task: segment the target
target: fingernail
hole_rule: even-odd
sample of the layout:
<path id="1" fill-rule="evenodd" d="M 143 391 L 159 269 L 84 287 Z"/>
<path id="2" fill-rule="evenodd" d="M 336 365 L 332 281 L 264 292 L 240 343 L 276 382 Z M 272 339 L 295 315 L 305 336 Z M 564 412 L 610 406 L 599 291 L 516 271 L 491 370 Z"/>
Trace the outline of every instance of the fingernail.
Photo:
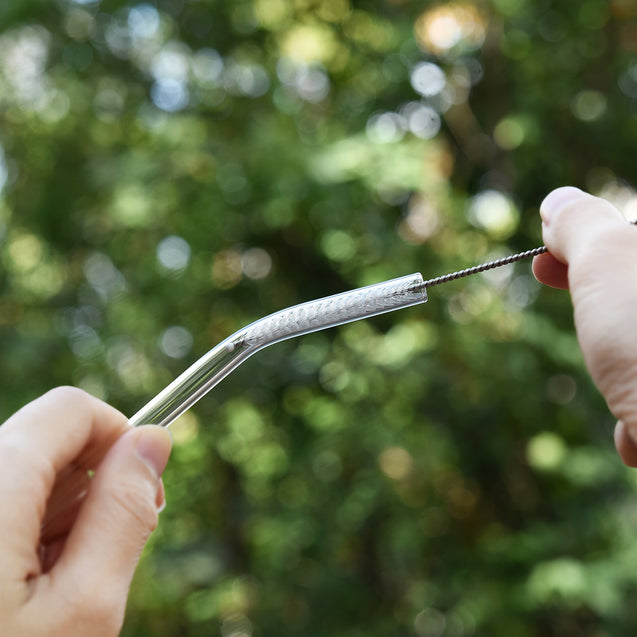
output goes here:
<path id="1" fill-rule="evenodd" d="M 163 427 L 151 426 L 145 426 L 140 428 L 140 432 L 137 439 L 136 446 L 136 452 L 139 458 L 145 462 L 155 474 L 158 479 L 161 476 L 167 464 L 172 445 L 172 437 L 169 430 Z"/>
<path id="2" fill-rule="evenodd" d="M 160 478 L 156 496 L 156 502 L 157 512 L 160 513 L 166 508 L 165 490 L 163 482 Z"/>
<path id="3" fill-rule="evenodd" d="M 543 201 L 540 207 L 540 212 L 543 222 L 548 225 L 553 217 L 565 206 L 581 198 L 585 193 L 577 188 L 568 186 L 558 188 L 552 191 Z"/>

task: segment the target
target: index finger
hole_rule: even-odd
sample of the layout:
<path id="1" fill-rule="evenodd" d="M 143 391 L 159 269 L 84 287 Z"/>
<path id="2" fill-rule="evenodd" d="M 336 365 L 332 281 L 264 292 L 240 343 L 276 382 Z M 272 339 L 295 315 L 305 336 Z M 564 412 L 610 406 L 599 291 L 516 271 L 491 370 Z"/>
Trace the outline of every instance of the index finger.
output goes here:
<path id="1" fill-rule="evenodd" d="M 59 472 L 72 463 L 85 467 L 85 458 L 91 458 L 97 462 L 115 440 L 129 428 L 127 418 L 112 407 L 81 390 L 69 387 L 62 387 L 51 391 L 21 409 L 0 427 L 0 524 L 0 535 L 4 542 L 16 542 L 20 546 L 6 547 L 8 551 L 15 549 L 14 554 L 20 555 L 37 547 L 41 522 L 45 512 L 47 500 Z"/>
<path id="2" fill-rule="evenodd" d="M 539 282 L 554 288 L 563 289 L 568 289 L 568 267 L 564 264 L 556 259 L 553 255 L 548 252 L 534 257 L 532 267 L 533 273 Z"/>

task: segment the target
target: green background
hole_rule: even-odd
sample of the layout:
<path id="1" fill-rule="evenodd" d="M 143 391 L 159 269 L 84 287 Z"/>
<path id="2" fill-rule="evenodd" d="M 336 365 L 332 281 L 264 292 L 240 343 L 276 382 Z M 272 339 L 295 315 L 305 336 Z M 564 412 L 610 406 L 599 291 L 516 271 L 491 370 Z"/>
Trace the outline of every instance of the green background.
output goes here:
<path id="1" fill-rule="evenodd" d="M 630 0 L 433 2 L 324 0 L 159 0 L 155 2 L 6 0 L 0 4 L 0 414 L 2 418 L 58 383 L 79 385 L 130 415 L 196 358 L 246 323 L 289 305 L 420 270 L 427 278 L 541 244 L 538 204 L 552 188 L 570 183 L 606 197 L 636 217 L 637 79 L 637 2 Z M 123 635 L 258 636 L 596 636 L 637 634 L 636 476 L 617 459 L 612 444 L 613 421 L 585 373 L 574 335 L 568 294 L 537 285 L 527 263 L 431 289 L 429 304 L 275 345 L 247 362 L 174 425 L 175 449 L 165 477 L 168 504 L 134 581 Z"/>

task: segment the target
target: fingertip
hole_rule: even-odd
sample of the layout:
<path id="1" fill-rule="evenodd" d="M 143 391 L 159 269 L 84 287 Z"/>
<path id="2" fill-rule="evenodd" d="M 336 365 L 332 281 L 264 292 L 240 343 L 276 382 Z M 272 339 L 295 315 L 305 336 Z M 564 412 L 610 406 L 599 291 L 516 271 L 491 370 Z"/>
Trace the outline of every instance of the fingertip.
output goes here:
<path id="1" fill-rule="evenodd" d="M 548 252 L 535 257 L 532 264 L 532 270 L 534 275 L 539 282 L 554 288 L 565 289 L 569 289 L 568 274 L 568 267 L 561 262 Z"/>
<path id="2" fill-rule="evenodd" d="M 608 201 L 592 195 L 574 187 L 566 186 L 557 189 L 548 194 L 540 206 L 540 214 L 542 218 L 542 232 L 545 244 L 553 256 L 563 263 L 570 264 L 576 259 L 581 260 L 598 242 L 600 237 L 604 232 L 626 225 L 625 219 L 618 209 Z"/>
<path id="3" fill-rule="evenodd" d="M 540 213 L 543 221 L 546 225 L 550 224 L 552 219 L 561 209 L 583 197 L 588 196 L 585 192 L 578 188 L 571 186 L 564 186 L 556 189 L 549 193 L 542 202 L 540 208 Z"/>
<path id="4" fill-rule="evenodd" d="M 615 445 L 618 453 L 623 462 L 628 466 L 633 468 L 637 467 L 637 444 L 633 438 L 624 422 L 620 420 L 615 427 L 614 436 Z"/>
<path id="5" fill-rule="evenodd" d="M 138 457 L 146 463 L 157 478 L 160 478 L 167 464 L 172 448 L 172 436 L 170 432 L 167 428 L 154 425 L 146 425 L 135 428 L 136 440 L 135 446 Z"/>

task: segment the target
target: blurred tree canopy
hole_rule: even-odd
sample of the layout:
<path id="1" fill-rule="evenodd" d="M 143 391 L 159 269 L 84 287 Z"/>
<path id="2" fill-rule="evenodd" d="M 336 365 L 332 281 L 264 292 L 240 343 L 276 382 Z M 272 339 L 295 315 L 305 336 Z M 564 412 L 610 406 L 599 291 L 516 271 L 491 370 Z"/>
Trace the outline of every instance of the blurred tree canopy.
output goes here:
<path id="1" fill-rule="evenodd" d="M 635 217 L 637 174 L 637 2 L 633 0 L 487 0 L 436 2 L 397 0 L 155 0 L 5 0 L 0 5 L 0 417 L 57 384 L 76 384 L 131 414 L 197 357 L 248 322 L 288 305 L 416 271 L 430 277 L 541 244 L 537 205 L 551 188 L 569 183 L 603 195 Z M 612 449 L 612 419 L 586 376 L 574 339 L 568 294 L 539 287 L 526 263 L 431 290 L 429 304 L 280 344 L 251 359 L 173 426 L 176 447 L 165 477 L 168 507 L 136 576 L 123 635 L 255 636 L 603 636 L 637 634 L 637 518 L 636 475 L 623 467 Z"/>

